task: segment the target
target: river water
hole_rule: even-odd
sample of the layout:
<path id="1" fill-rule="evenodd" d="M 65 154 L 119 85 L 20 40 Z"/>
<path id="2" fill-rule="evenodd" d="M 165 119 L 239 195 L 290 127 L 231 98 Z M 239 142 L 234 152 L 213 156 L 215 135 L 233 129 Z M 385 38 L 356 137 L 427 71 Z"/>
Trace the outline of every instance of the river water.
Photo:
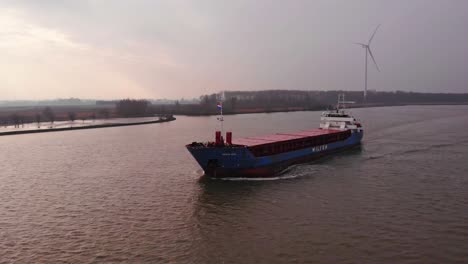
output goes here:
<path id="1" fill-rule="evenodd" d="M 365 128 L 365 135 L 362 147 L 316 161 L 291 168 L 282 179 L 262 181 L 242 181 L 210 180 L 200 177 L 203 173 L 183 146 L 196 140 L 211 140 L 218 125 L 215 117 L 179 117 L 175 122 L 138 126 L 0 137 L 0 263 L 94 263 L 98 262 L 165 263 L 454 263 L 468 262 L 468 106 L 405 106 L 361 109 L 353 109 L 353 113 L 360 118 Z M 233 131 L 234 137 L 293 131 L 318 127 L 320 112 L 282 113 L 225 116 L 225 128 Z"/>

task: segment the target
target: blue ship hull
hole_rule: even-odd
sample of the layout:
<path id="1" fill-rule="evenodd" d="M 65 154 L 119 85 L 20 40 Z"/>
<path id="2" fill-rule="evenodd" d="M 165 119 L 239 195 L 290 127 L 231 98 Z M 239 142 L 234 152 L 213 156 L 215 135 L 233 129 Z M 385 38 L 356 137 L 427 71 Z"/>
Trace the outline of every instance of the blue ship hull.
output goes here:
<path id="1" fill-rule="evenodd" d="M 352 147 L 360 144 L 363 136 L 363 131 L 353 131 L 349 137 L 343 140 L 330 143 L 277 154 L 268 156 L 256 157 L 247 146 L 232 146 L 226 147 L 214 146 L 210 147 L 187 145 L 188 150 L 202 168 L 207 176 L 223 178 L 228 177 L 251 177 L 255 178 L 262 177 L 272 177 L 292 165 L 312 160 L 327 154 Z"/>

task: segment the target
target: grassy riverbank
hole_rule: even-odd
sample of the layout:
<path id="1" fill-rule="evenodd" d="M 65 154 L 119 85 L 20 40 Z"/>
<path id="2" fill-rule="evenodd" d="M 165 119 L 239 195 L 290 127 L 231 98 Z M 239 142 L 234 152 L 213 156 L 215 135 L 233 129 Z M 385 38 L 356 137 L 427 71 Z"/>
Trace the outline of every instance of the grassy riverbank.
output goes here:
<path id="1" fill-rule="evenodd" d="M 92 129 L 103 128 L 114 127 L 129 126 L 142 125 L 160 123 L 168 122 L 176 120 L 176 118 L 171 116 L 163 119 L 139 122 L 130 122 L 108 123 L 93 125 L 72 126 L 68 127 L 53 127 L 41 129 L 40 128 L 36 129 L 25 129 L 17 128 L 17 130 L 13 130 L 2 132 L 0 132 L 0 136 L 14 135 L 25 134 L 37 133 L 54 132 L 64 131 L 77 130 Z"/>

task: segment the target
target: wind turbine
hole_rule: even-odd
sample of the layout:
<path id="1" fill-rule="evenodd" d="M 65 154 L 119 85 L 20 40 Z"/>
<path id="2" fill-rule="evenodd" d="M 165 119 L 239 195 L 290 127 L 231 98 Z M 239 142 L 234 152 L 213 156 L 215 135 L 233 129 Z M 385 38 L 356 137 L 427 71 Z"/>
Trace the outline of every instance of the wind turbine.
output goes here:
<path id="1" fill-rule="evenodd" d="M 365 80 L 364 99 L 364 103 L 368 102 L 367 101 L 367 86 L 368 66 L 368 55 L 370 55 L 375 65 L 377 70 L 380 72 L 380 70 L 372 53 L 370 47 L 370 45 L 376 33 L 380 26 L 380 24 L 379 24 L 374 31 L 367 44 L 361 43 L 353 43 L 362 46 L 365 50 L 366 51 L 365 62 Z"/>

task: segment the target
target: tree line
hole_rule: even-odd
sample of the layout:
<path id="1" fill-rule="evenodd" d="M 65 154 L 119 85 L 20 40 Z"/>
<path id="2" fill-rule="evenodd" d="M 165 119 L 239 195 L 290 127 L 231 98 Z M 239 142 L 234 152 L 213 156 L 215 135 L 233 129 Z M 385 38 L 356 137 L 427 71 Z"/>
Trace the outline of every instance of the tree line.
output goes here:
<path id="1" fill-rule="evenodd" d="M 104 107 L 101 106 L 97 109 L 92 110 L 86 109 L 78 109 L 73 111 L 66 107 L 46 107 L 39 109 L 19 110 L 9 114 L 0 113 L 0 125 L 5 126 L 13 126 L 16 128 L 22 127 L 27 123 L 36 123 L 39 129 L 43 123 L 47 122 L 52 127 L 55 121 L 64 121 L 68 120 L 73 123 L 76 120 L 94 120 L 98 118 L 105 119 L 112 117 L 141 117 L 154 116 L 159 113 L 164 111 L 155 106 L 152 106 L 150 102 L 146 100 L 122 99 L 124 100 L 117 101 L 114 106 Z M 159 119 L 167 117 L 166 115 L 159 115 Z"/>
<path id="2" fill-rule="evenodd" d="M 304 110 L 323 110 L 329 108 L 333 108 L 337 102 L 338 94 L 345 94 L 346 101 L 351 101 L 355 102 L 354 107 L 388 105 L 419 104 L 439 104 L 468 103 L 468 94 L 434 93 L 423 93 L 399 91 L 389 92 L 368 91 L 367 103 L 363 102 L 363 91 L 313 91 L 291 90 L 266 90 L 264 91 L 226 91 L 222 101 L 224 114 L 231 114 L 255 112 L 291 111 Z M 172 105 L 163 105 L 155 107 L 155 112 L 160 113 L 168 112 L 176 114 L 197 115 L 211 115 L 220 113 L 215 104 L 221 99 L 219 94 L 200 95 L 199 104 L 180 104 L 176 102 Z"/>
<path id="3" fill-rule="evenodd" d="M 114 106 L 110 105 L 104 107 L 97 105 L 95 109 L 87 110 L 66 110 L 71 108 L 49 107 L 19 111 L 8 114 L 0 112 L 0 125 L 19 127 L 27 123 L 36 123 L 39 128 L 45 121 L 52 125 L 56 121 L 70 120 L 72 123 L 76 120 L 97 119 L 95 118 L 105 119 L 113 117 L 149 117 L 154 116 L 165 117 L 173 114 L 196 115 L 214 115 L 219 113 L 217 102 L 222 101 L 224 114 L 284 111 L 315 110 L 322 110 L 335 107 L 339 93 L 344 93 L 347 101 L 354 101 L 356 107 L 365 106 L 414 104 L 458 104 L 468 103 L 468 94 L 432 93 L 421 93 L 400 91 L 386 92 L 368 91 L 367 104 L 363 104 L 363 91 L 312 91 L 290 90 L 267 90 L 263 91 L 226 91 L 222 100 L 218 94 L 201 95 L 198 103 L 182 104 L 178 101 L 172 104 L 161 104 L 155 105 L 147 100 L 124 99 L 115 102 Z"/>
<path id="4" fill-rule="evenodd" d="M 100 109 L 96 111 L 90 112 L 81 113 L 73 111 L 64 112 L 63 110 L 58 110 L 53 107 L 45 107 L 41 109 L 36 109 L 33 111 L 20 111 L 14 112 L 10 114 L 4 115 L 6 114 L 0 115 L 0 125 L 5 127 L 12 126 L 16 128 L 23 127 L 28 123 L 36 123 L 38 128 L 41 128 L 41 124 L 48 123 L 52 127 L 56 121 L 63 121 L 68 120 L 75 123 L 75 120 L 82 120 L 83 122 L 88 119 L 93 120 L 97 118 L 101 118 L 105 119 L 110 117 L 111 112 L 107 109 Z"/>

